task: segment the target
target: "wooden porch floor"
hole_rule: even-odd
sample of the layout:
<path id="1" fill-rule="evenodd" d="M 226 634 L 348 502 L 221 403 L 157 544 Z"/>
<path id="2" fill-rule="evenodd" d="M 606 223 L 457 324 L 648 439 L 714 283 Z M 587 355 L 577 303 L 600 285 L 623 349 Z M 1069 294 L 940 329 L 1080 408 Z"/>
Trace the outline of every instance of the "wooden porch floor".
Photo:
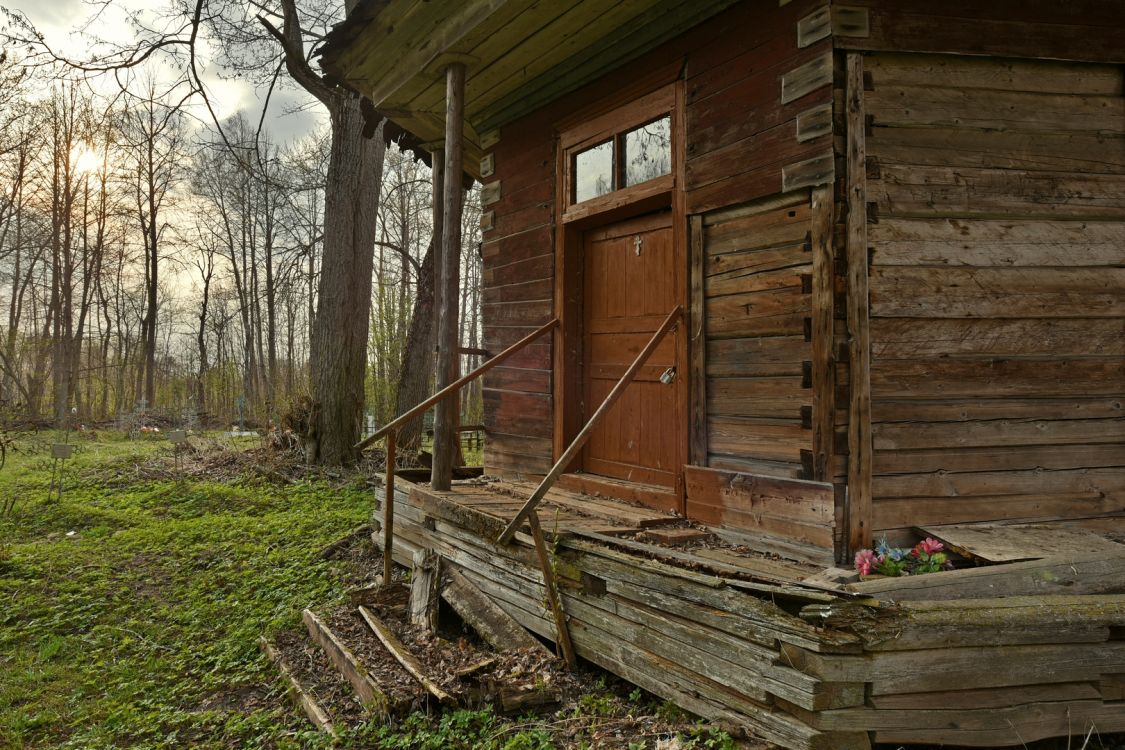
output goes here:
<path id="1" fill-rule="evenodd" d="M 682 517 L 602 495 L 594 495 L 556 486 L 549 491 L 537 509 L 544 531 L 555 537 L 569 536 L 589 539 L 640 555 L 699 570 L 710 570 L 724 575 L 785 585 L 811 580 L 814 588 L 824 587 L 825 566 L 779 553 L 778 544 L 766 538 L 693 524 Z M 450 493 L 436 493 L 426 487 L 423 492 L 448 499 L 465 508 L 506 524 L 535 490 L 535 483 L 509 480 L 486 479 L 454 483 Z"/>
<path id="2" fill-rule="evenodd" d="M 647 535 L 689 526 L 684 520 L 614 500 L 561 490 L 552 492 L 539 514 L 544 531 L 553 536 L 552 565 L 576 654 L 706 719 L 794 750 L 867 750 L 879 743 L 1004 747 L 1052 737 L 1125 732 L 1125 554 L 1118 553 L 1120 525 L 1115 519 L 1082 527 L 1099 538 L 1096 551 L 989 565 L 910 578 L 840 582 L 821 566 L 784 558 L 766 545 L 738 544 L 719 535 L 683 546 L 656 541 Z M 506 482 L 460 482 L 447 494 L 404 481 L 396 485 L 393 559 L 408 567 L 418 549 L 432 550 L 531 632 L 555 641 L 555 621 L 544 605 L 546 589 L 532 539 L 519 532 L 508 546 L 494 541 L 531 490 L 530 484 Z M 974 532 L 961 530 L 959 542 L 971 546 Z"/>

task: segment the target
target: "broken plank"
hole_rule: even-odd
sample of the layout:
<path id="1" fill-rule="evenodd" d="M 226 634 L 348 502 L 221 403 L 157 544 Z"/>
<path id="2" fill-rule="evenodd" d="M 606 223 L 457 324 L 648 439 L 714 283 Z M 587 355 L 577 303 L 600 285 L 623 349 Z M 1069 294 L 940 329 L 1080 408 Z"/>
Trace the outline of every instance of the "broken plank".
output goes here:
<path id="1" fill-rule="evenodd" d="M 302 618 L 311 637 L 322 648 L 329 659 L 349 682 L 369 712 L 383 716 L 388 715 L 390 703 L 388 697 L 375 683 L 373 679 L 354 655 L 311 610 L 305 609 L 302 613 Z"/>
<path id="2" fill-rule="evenodd" d="M 306 691 L 282 656 L 264 637 L 259 637 L 259 647 L 276 667 L 288 684 L 287 692 L 293 700 L 304 712 L 307 717 L 319 730 L 337 739 L 338 735 L 329 717 L 308 691 Z"/>
<path id="3" fill-rule="evenodd" d="M 848 585 L 849 590 L 882 599 L 899 601 L 986 598 L 1005 596 L 1063 593 L 1074 595 L 1125 593 L 1125 555 L 1106 557 L 1104 553 L 1097 553 L 942 572 L 917 576 L 871 580 Z"/>
<path id="4" fill-rule="evenodd" d="M 732 560 L 726 562 L 710 557 L 699 556 L 690 552 L 587 532 L 580 536 L 608 545 L 615 546 L 652 559 L 653 566 L 659 561 L 683 566 L 687 569 L 710 570 L 725 578 L 720 578 L 724 585 L 735 586 L 764 595 L 824 602 L 836 601 L 834 597 L 821 592 L 801 588 L 795 577 L 779 575 Z M 756 579 L 766 583 L 752 583 L 741 578 Z M 609 554 L 608 550 L 598 554 Z M 569 539 L 568 546 L 574 546 Z"/>
<path id="5" fill-rule="evenodd" d="M 992 563 L 1014 562 L 1054 557 L 1063 557 L 1101 551 L 1110 556 L 1125 555 L 1125 545 L 1119 544 L 1091 531 L 1063 528 L 1053 525 L 977 524 L 955 524 L 949 525 L 918 527 L 922 533 L 941 541 L 951 550 L 962 556 L 976 558 Z"/>
<path id="6" fill-rule="evenodd" d="M 379 639 L 387 650 L 403 667 L 414 678 L 436 699 L 442 703 L 450 703 L 454 700 L 452 696 L 444 690 L 426 675 L 420 662 L 394 634 L 386 624 L 365 607 L 361 606 L 358 609 L 364 620 Z"/>
<path id="7" fill-rule="evenodd" d="M 711 532 L 695 528 L 658 528 L 647 529 L 640 536 L 645 541 L 674 546 L 687 544 L 693 542 L 708 540 L 714 536 Z"/>
<path id="8" fill-rule="evenodd" d="M 510 686 L 500 686 L 492 697 L 502 713 L 513 714 L 527 711 L 533 708 L 559 704 L 561 697 L 561 692 L 556 688 L 538 686 L 534 683 L 524 685 Z"/>
<path id="9" fill-rule="evenodd" d="M 466 622 L 489 644 L 500 651 L 517 648 L 526 648 L 547 651 L 543 644 L 468 580 L 454 566 L 446 566 L 445 575 L 447 582 L 440 594 Z"/>

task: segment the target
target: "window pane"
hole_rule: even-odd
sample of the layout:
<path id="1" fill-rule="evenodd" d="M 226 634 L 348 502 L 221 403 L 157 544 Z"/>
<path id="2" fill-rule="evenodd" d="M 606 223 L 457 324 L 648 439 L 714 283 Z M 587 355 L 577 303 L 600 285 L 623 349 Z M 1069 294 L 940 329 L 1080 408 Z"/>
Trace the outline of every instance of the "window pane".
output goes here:
<path id="1" fill-rule="evenodd" d="M 624 182 L 625 187 L 639 184 L 671 172 L 671 130 L 670 115 L 626 133 L 623 142 L 624 147 L 623 160 L 625 165 Z"/>
<path id="2" fill-rule="evenodd" d="M 614 167 L 613 140 L 598 145 L 579 153 L 575 157 L 573 173 L 574 185 L 574 202 L 579 203 L 609 193 L 614 189 L 613 182 Z"/>

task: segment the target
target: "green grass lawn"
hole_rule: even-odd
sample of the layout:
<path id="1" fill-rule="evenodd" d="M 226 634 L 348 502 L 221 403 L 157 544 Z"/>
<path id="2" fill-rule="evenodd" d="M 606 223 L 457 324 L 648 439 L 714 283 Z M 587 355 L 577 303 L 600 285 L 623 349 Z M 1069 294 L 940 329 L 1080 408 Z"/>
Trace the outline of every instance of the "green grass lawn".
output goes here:
<path id="1" fill-rule="evenodd" d="M 272 665 L 257 651 L 257 637 L 284 629 L 302 630 L 298 614 L 306 605 L 323 610 L 344 600 L 344 562 L 322 562 L 319 551 L 368 518 L 372 497 L 362 478 L 271 484 L 239 450 L 259 446 L 253 439 L 209 451 L 221 470 L 172 471 L 171 446 L 158 438 L 129 441 L 118 438 L 84 439 L 68 464 L 62 500 L 47 498 L 52 468 L 48 437 L 21 436 L 0 476 L 0 499 L 15 499 L 14 513 L 0 519 L 0 750 L 27 748 L 327 748 L 329 744 L 289 703 Z M 414 750 L 550 750 L 554 748 L 620 748 L 653 750 L 657 736 L 683 735 L 682 748 L 733 748 L 730 738 L 625 685 L 587 674 L 590 691 L 550 716 L 504 718 L 487 709 L 411 716 L 393 727 L 374 723 L 349 728 L 336 747 Z"/>
<path id="2" fill-rule="evenodd" d="M 16 497 L 15 512 L 0 520 L 0 748 L 181 748 L 313 748 L 323 741 L 283 699 L 272 668 L 258 653 L 258 635 L 298 625 L 301 607 L 335 602 L 343 593 L 332 564 L 317 560 L 317 551 L 368 517 L 371 493 L 357 482 L 338 488 L 318 481 L 280 487 L 258 482 L 112 482 L 112 466 L 129 467 L 172 449 L 160 441 L 84 440 L 69 467 L 62 501 L 47 501 L 52 462 L 41 444 L 36 452 L 12 454 L 0 475 L 0 497 Z"/>

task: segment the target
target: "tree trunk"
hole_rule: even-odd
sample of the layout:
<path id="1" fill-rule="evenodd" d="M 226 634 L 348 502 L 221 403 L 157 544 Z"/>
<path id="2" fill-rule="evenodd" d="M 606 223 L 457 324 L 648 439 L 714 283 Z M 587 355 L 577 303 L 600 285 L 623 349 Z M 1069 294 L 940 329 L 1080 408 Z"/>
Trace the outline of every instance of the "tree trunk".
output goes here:
<path id="1" fill-rule="evenodd" d="M 414 306 L 404 346 L 396 391 L 396 415 L 401 415 L 427 398 L 431 393 L 431 380 L 429 376 L 433 367 L 434 343 L 433 333 L 434 311 L 434 272 L 435 260 L 434 241 L 430 242 L 418 273 Z M 407 451 L 417 451 L 420 445 L 423 421 L 421 417 L 403 425 L 396 433 L 400 449 Z"/>
<path id="2" fill-rule="evenodd" d="M 313 438 L 320 464 L 338 465 L 355 458 L 354 446 L 359 440 L 364 408 L 364 374 L 368 337 L 376 221 L 385 151 L 381 124 L 370 138 L 364 137 L 365 123 L 359 98 L 336 97 L 329 108 L 332 124 L 332 141 L 325 200 L 323 257 L 318 292 L 318 307 L 311 346 L 311 382 L 316 409 Z"/>

